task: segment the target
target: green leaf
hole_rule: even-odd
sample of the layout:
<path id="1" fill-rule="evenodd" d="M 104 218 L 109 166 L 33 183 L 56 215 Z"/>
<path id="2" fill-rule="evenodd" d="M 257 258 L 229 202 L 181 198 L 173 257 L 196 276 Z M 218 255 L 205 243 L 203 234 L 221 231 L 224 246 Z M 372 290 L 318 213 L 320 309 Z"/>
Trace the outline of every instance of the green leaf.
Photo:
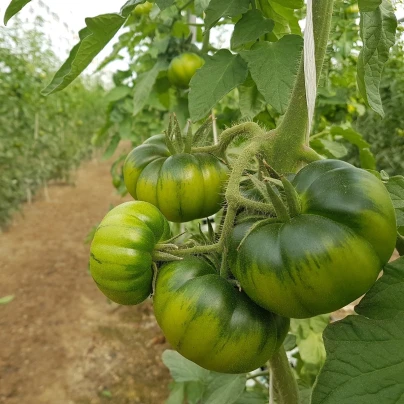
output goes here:
<path id="1" fill-rule="evenodd" d="M 267 0 L 261 0 L 260 3 L 263 11 L 266 16 L 274 21 L 275 25 L 272 33 L 267 35 L 268 39 L 272 41 L 276 41 L 280 39 L 285 35 L 292 34 L 301 35 L 301 31 L 299 23 L 299 20 L 294 13 L 294 9 L 287 8 L 280 4 L 274 2 L 270 4 Z"/>
<path id="2" fill-rule="evenodd" d="M 296 347 L 296 337 L 294 334 L 288 333 L 283 343 L 283 344 L 285 351 L 290 351 Z"/>
<path id="3" fill-rule="evenodd" d="M 198 70 L 191 80 L 190 85 L 189 104 L 191 119 L 197 121 L 205 117 L 215 105 L 221 99 L 232 90 L 241 84 L 246 80 L 248 72 L 247 65 L 243 59 L 238 55 L 234 55 L 228 50 L 223 49 L 218 51 L 215 55 L 208 57 L 206 63 Z"/>
<path id="4" fill-rule="evenodd" d="M 299 349 L 300 356 L 305 363 L 305 364 L 317 365 L 319 369 L 325 360 L 325 351 L 323 343 L 322 334 L 324 330 L 329 323 L 329 315 L 323 315 L 305 319 L 291 319 L 291 331 L 296 337 L 296 343 Z"/>
<path id="5" fill-rule="evenodd" d="M 172 34 L 174 37 L 181 38 L 185 38 L 189 36 L 190 35 L 190 31 L 189 26 L 185 23 L 181 21 L 176 21 L 173 26 L 172 29 Z M 168 37 L 167 37 L 168 39 L 170 38 Z"/>
<path id="6" fill-rule="evenodd" d="M 102 157 L 103 160 L 106 160 L 110 158 L 114 153 L 117 148 L 121 138 L 118 132 L 117 134 L 116 134 L 112 137 L 108 146 Z"/>
<path id="7" fill-rule="evenodd" d="M 272 2 L 277 3 L 287 8 L 295 9 L 299 9 L 303 7 L 304 5 L 304 0 L 271 0 Z"/>
<path id="8" fill-rule="evenodd" d="M 287 107 L 297 70 L 303 43 L 303 39 L 299 36 L 295 35 L 287 35 L 277 42 L 273 43 L 266 42 L 257 44 L 250 51 L 243 51 L 239 54 L 248 62 L 248 66 L 252 77 L 256 83 L 258 89 L 268 103 L 280 113 L 284 113 Z"/>
<path id="9" fill-rule="evenodd" d="M 227 1 L 219 0 L 211 0 L 206 12 L 205 25 L 206 23 L 207 28 L 211 28 L 221 17 L 234 17 L 238 15 L 242 14 L 248 11 L 250 4 L 250 0 L 225 0 Z"/>
<path id="10" fill-rule="evenodd" d="M 388 181 L 385 185 L 390 194 L 391 199 L 396 212 L 397 226 L 399 228 L 404 226 L 404 176 L 393 176 L 395 177 L 390 177 Z"/>
<path id="11" fill-rule="evenodd" d="M 250 78 L 242 85 L 238 87 L 239 93 L 239 101 L 240 111 L 243 118 L 248 118 L 252 119 L 263 110 L 265 109 L 266 103 L 264 98 L 258 90 L 256 85 L 254 81 Z"/>
<path id="12" fill-rule="evenodd" d="M 163 351 L 162 360 L 169 370 L 171 375 L 176 382 L 201 381 L 205 381 L 208 379 L 210 372 L 207 370 L 202 368 L 196 364 L 180 355 L 177 351 L 169 350 Z"/>
<path id="13" fill-rule="evenodd" d="M 389 51 L 395 42 L 395 36 L 397 25 L 397 20 L 395 16 L 393 8 L 389 0 L 383 0 L 380 6 L 373 11 L 361 12 L 360 32 L 363 43 L 363 48 L 360 53 L 358 60 L 357 73 L 357 79 L 358 87 L 365 101 L 375 112 L 384 118 L 384 112 L 379 89 L 380 85 L 383 68 L 389 57 Z"/>
<path id="14" fill-rule="evenodd" d="M 175 2 L 175 0 L 156 0 L 155 2 L 160 9 L 160 10 L 164 10 L 169 7 L 172 6 Z"/>
<path id="15" fill-rule="evenodd" d="M 179 382 L 173 382 L 172 384 L 171 382 L 169 386 L 170 390 L 170 394 L 168 398 L 165 402 L 165 404 L 174 404 L 183 403 L 185 398 L 185 383 L 183 382 L 177 383 Z"/>
<path id="16" fill-rule="evenodd" d="M 7 295 L 9 296 L 5 296 L 1 298 L 0 299 L 0 305 L 5 305 L 9 303 L 13 300 L 14 300 L 15 295 L 14 297 L 14 295 Z"/>
<path id="17" fill-rule="evenodd" d="M 186 382 L 185 385 L 185 393 L 186 399 L 187 404 L 200 404 L 205 390 L 205 385 L 201 382 Z M 176 404 L 179 402 L 175 403 Z"/>
<path id="18" fill-rule="evenodd" d="M 42 92 L 45 96 L 54 92 L 63 90 L 76 78 L 80 75 L 85 68 L 89 65 L 94 58 L 116 34 L 123 24 L 126 19 L 117 14 L 106 14 L 93 18 L 89 18 L 85 19 L 87 27 L 83 29 L 79 32 L 80 42 L 73 47 L 68 58 L 55 75 L 51 82 Z"/>
<path id="19" fill-rule="evenodd" d="M 268 402 L 268 396 L 263 393 L 264 392 L 256 391 L 245 391 L 234 404 L 267 404 Z"/>
<path id="20" fill-rule="evenodd" d="M 400 258 L 384 267 L 384 274 L 375 284 L 356 308 L 357 316 L 349 316 L 343 320 L 329 325 L 324 332 L 324 340 L 327 353 L 327 360 L 319 376 L 313 392 L 312 404 L 397 404 L 403 402 L 404 392 L 403 376 L 404 370 L 404 258 Z"/>
<path id="21" fill-rule="evenodd" d="M 400 318 L 404 321 L 404 258 L 401 258 L 387 265 L 384 271 L 384 274 L 368 292 L 365 297 L 355 309 L 357 313 L 363 316 L 374 319 L 378 319 L 383 321 L 388 320 L 393 320 L 396 318 Z M 402 354 L 404 354 L 403 347 L 401 349 Z M 400 178 L 404 180 L 404 176 Z"/>
<path id="22" fill-rule="evenodd" d="M 167 69 L 168 65 L 167 61 L 163 59 L 159 59 L 153 67 L 153 68 L 139 76 L 139 77 L 134 88 L 133 116 L 138 114 L 143 108 L 146 103 L 160 71 Z"/>
<path id="23" fill-rule="evenodd" d="M 41 93 L 47 95 L 60 91 L 67 87 L 74 79 L 78 77 L 106 45 L 115 35 L 124 23 L 127 15 L 136 5 L 142 2 L 142 0 L 131 0 L 122 8 L 120 14 L 113 13 L 100 15 L 96 17 L 85 19 L 86 25 L 79 33 L 80 41 L 72 49 L 67 60 L 56 73 L 50 84 Z"/>
<path id="24" fill-rule="evenodd" d="M 118 86 L 109 91 L 105 96 L 105 101 L 109 103 L 111 102 L 115 102 L 127 96 L 131 93 L 132 89 L 126 86 Z"/>
<path id="25" fill-rule="evenodd" d="M 119 123 L 119 135 L 122 141 L 123 140 L 132 140 L 132 117 L 128 117 L 123 120 L 123 121 Z"/>
<path id="26" fill-rule="evenodd" d="M 245 388 L 246 380 L 246 376 L 243 374 L 234 375 L 211 372 L 206 390 L 202 400 L 203 404 L 233 404 L 242 394 Z"/>
<path id="27" fill-rule="evenodd" d="M 359 151 L 359 155 L 362 168 L 366 169 L 375 170 L 376 168 L 376 160 L 373 154 L 370 150 L 370 144 L 366 141 L 359 132 L 357 132 L 351 128 L 332 127 L 330 133 L 335 136 L 337 135 L 342 137 L 349 142 L 354 145 L 358 147 Z"/>
<path id="28" fill-rule="evenodd" d="M 383 0 L 358 0 L 358 2 L 359 8 L 361 12 L 371 12 L 375 10 L 381 5 L 382 1 Z"/>
<path id="29" fill-rule="evenodd" d="M 347 155 L 348 152 L 346 148 L 342 143 L 335 141 L 324 139 L 316 139 L 315 142 L 319 142 L 327 153 L 329 155 L 332 157 L 339 159 Z"/>
<path id="30" fill-rule="evenodd" d="M 274 27 L 274 22 L 271 20 L 264 17 L 260 10 L 250 10 L 242 16 L 242 17 L 237 23 L 234 28 L 233 34 L 231 38 L 231 47 L 234 49 L 241 46 L 245 44 L 256 40 L 263 35 L 267 33 L 272 31 Z"/>
<path id="31" fill-rule="evenodd" d="M 4 24 L 7 25 L 8 21 L 16 14 L 26 5 L 32 0 L 12 0 L 8 7 L 7 7 L 4 18 Z"/>
<path id="32" fill-rule="evenodd" d="M 206 9 L 209 6 L 210 0 L 195 0 L 194 3 L 195 7 L 195 11 L 197 15 L 201 15 Z"/>

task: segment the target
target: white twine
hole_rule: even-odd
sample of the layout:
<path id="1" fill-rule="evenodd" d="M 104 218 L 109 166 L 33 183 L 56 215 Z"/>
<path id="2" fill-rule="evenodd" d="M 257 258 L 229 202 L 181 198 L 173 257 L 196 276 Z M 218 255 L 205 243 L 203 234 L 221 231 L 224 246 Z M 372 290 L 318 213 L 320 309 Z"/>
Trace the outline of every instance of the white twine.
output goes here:
<path id="1" fill-rule="evenodd" d="M 306 25 L 304 35 L 304 61 L 305 83 L 308 112 L 308 126 L 306 136 L 306 144 L 308 144 L 314 116 L 316 98 L 317 94 L 317 81 L 315 55 L 315 46 L 313 24 L 313 0 L 307 0 L 307 10 Z"/>

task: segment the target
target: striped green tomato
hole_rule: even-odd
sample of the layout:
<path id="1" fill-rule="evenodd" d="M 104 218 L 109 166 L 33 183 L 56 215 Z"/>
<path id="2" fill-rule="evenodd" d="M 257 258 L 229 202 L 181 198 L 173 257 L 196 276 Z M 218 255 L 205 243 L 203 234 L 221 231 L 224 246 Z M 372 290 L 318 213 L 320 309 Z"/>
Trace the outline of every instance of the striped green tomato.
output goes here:
<path id="1" fill-rule="evenodd" d="M 388 193 L 383 184 L 370 173 L 338 160 L 324 160 L 307 165 L 297 174 L 293 182 L 301 203 L 301 213 L 285 223 L 272 223 L 253 229 L 247 236 L 237 252 L 237 247 L 251 224 L 245 223 L 235 226 L 229 260 L 232 271 L 249 297 L 262 307 L 286 317 L 304 318 L 337 310 L 364 294 L 373 284 L 382 268 L 388 261 L 394 249 L 396 237 L 396 223 L 394 209 Z"/>
<path id="2" fill-rule="evenodd" d="M 223 187 L 228 175 L 228 168 L 218 158 L 208 153 L 182 153 L 171 155 L 165 143 L 164 135 L 155 135 L 129 153 L 124 165 L 124 178 L 127 189 L 134 199 L 146 201 L 158 207 L 168 220 L 175 222 L 185 222 L 210 216 L 220 210 L 223 200 Z"/>
<path id="3" fill-rule="evenodd" d="M 264 364 L 281 345 L 289 329 L 289 321 L 259 307 L 246 296 L 218 274 L 213 267 L 201 258 L 189 257 L 181 261 L 172 262 L 163 266 L 159 272 L 153 299 L 155 316 L 164 334 L 169 342 L 181 355 L 207 369 L 225 373 L 242 373 L 254 370 Z"/>
<path id="4" fill-rule="evenodd" d="M 201 57 L 194 53 L 183 53 L 172 60 L 169 66 L 168 71 L 168 78 L 171 83 L 176 86 L 182 88 L 188 88 L 191 79 L 199 68 L 203 66 L 205 62 Z"/>
<path id="5" fill-rule="evenodd" d="M 152 265 L 152 253 L 157 243 L 170 238 L 170 230 L 168 222 L 156 207 L 146 202 L 135 201 L 121 204 L 110 211 L 104 218 L 98 227 L 91 245 L 90 266 L 90 272 L 98 287 L 108 298 L 117 303 L 124 305 L 132 305 L 140 303 L 151 294 L 153 274 Z"/>

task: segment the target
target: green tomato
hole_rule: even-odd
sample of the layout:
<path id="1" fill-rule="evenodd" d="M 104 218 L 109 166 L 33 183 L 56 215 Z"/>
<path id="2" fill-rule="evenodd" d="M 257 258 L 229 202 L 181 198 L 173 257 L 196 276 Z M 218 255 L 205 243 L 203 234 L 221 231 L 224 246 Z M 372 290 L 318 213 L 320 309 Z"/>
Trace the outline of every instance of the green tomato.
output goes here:
<path id="1" fill-rule="evenodd" d="M 153 8 L 153 4 L 147 1 L 142 4 L 138 4 L 135 8 L 134 10 L 134 14 L 138 16 L 144 15 L 148 15 L 152 9 Z"/>
<path id="2" fill-rule="evenodd" d="M 346 8 L 346 13 L 351 14 L 358 14 L 360 12 L 359 7 L 356 3 L 355 5 L 352 5 Z"/>
<path id="3" fill-rule="evenodd" d="M 110 300 L 123 305 L 132 305 L 140 303 L 151 294 L 153 274 L 152 265 L 152 253 L 157 243 L 170 238 L 170 231 L 168 222 L 156 207 L 146 202 L 135 201 L 121 204 L 110 211 L 104 218 L 97 229 L 91 246 L 90 267 L 91 274 L 98 287 Z"/>
<path id="4" fill-rule="evenodd" d="M 124 180 L 128 191 L 134 199 L 146 201 L 158 207 L 168 220 L 175 222 L 185 222 L 196 219 L 208 217 L 220 210 L 223 200 L 223 187 L 228 175 L 228 168 L 218 158 L 208 153 L 197 153 L 193 154 L 183 153 L 171 155 L 165 143 L 164 135 L 155 135 L 130 152 L 124 164 Z"/>
<path id="5" fill-rule="evenodd" d="M 243 373 L 251 371 L 261 366 L 272 356 L 282 343 L 289 329 L 289 321 L 264 310 L 255 304 L 245 295 L 218 274 L 213 267 L 201 258 L 188 257 L 181 261 L 172 262 L 163 266 L 159 271 L 153 300 L 155 316 L 167 340 L 181 355 L 207 369 L 225 373 Z"/>
<path id="6" fill-rule="evenodd" d="M 304 318 L 334 311 L 357 299 L 373 285 L 381 269 L 388 261 L 394 249 L 396 238 L 396 223 L 394 209 L 388 193 L 382 182 L 370 173 L 338 160 L 324 160 L 308 165 L 298 173 L 292 182 L 300 198 L 302 212 L 288 222 L 267 224 L 252 230 L 237 252 L 237 247 L 251 224 L 243 223 L 235 227 L 229 259 L 232 271 L 249 297 L 262 307 L 285 317 Z"/>
<path id="7" fill-rule="evenodd" d="M 188 88 L 191 79 L 194 75 L 197 69 L 203 66 L 204 60 L 196 54 L 192 53 L 184 53 L 174 58 L 171 62 L 168 69 L 168 78 L 171 83 L 176 86 L 182 88 Z"/>

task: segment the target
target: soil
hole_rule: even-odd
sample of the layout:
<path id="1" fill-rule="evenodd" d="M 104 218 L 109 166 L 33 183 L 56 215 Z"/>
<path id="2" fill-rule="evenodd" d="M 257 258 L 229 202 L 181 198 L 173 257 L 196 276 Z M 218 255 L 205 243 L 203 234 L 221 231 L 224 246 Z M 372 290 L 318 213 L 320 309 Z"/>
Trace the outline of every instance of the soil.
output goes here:
<path id="1" fill-rule="evenodd" d="M 49 187 L 49 202 L 39 194 L 31 205 L 25 205 L 21 214 L 17 214 L 13 223 L 8 230 L 0 235 L 0 297 L 15 295 L 13 302 L 0 306 L 0 404 L 94 404 L 103 403 L 124 404 L 128 403 L 163 404 L 168 394 L 169 373 L 161 361 L 161 354 L 168 347 L 154 318 L 150 301 L 134 307 L 124 307 L 109 303 L 97 288 L 88 271 L 89 244 L 83 243 L 91 228 L 100 221 L 112 205 L 117 205 L 123 201 L 113 188 L 109 171 L 112 162 L 94 160 L 84 164 L 76 174 L 75 186 L 53 185 Z"/>

